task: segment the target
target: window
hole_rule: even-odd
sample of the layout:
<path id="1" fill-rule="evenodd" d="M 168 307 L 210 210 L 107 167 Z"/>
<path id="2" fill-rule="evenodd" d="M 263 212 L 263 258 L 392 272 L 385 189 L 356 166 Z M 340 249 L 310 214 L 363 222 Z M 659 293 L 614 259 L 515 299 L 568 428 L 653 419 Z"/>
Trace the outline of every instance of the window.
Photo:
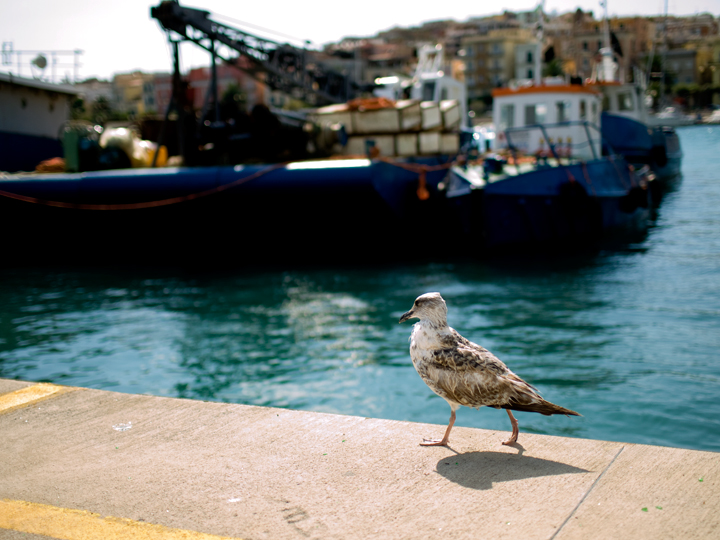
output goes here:
<path id="1" fill-rule="evenodd" d="M 532 79 L 534 75 L 533 76 L 533 71 L 532 69 L 528 69 L 527 72 L 527 77 L 528 79 Z"/>
<path id="2" fill-rule="evenodd" d="M 609 111 L 611 107 L 609 95 L 603 95 L 602 102 L 602 106 L 603 110 L 608 111 Z"/>
<path id="3" fill-rule="evenodd" d="M 628 93 L 618 93 L 618 111 L 632 111 L 633 109 L 632 97 L 631 93 L 627 92 Z"/>
<path id="4" fill-rule="evenodd" d="M 597 103 L 593 101 L 591 109 L 592 111 L 592 116 L 591 120 L 594 124 L 598 124 L 598 116 Z"/>
<path id="5" fill-rule="evenodd" d="M 580 115 L 579 115 L 581 120 L 585 120 L 587 116 L 587 112 L 586 101 L 581 99 L 580 104 Z"/>
<path id="6" fill-rule="evenodd" d="M 525 125 L 532 125 L 541 124 L 545 122 L 546 118 L 547 107 L 543 102 L 538 104 L 528 105 L 525 106 Z"/>
<path id="7" fill-rule="evenodd" d="M 571 106 L 570 101 L 566 100 L 556 102 L 556 123 L 568 122 L 570 119 L 570 108 Z"/>
<path id="8" fill-rule="evenodd" d="M 503 131 L 509 128 L 514 127 L 514 105 L 510 104 L 502 105 L 500 111 L 500 123 L 499 130 Z"/>
<path id="9" fill-rule="evenodd" d="M 532 51 L 528 51 L 527 54 L 527 63 L 533 63 L 533 55 Z"/>
<path id="10" fill-rule="evenodd" d="M 435 92 L 435 81 L 428 81 L 423 84 L 422 89 L 422 101 L 433 101 Z"/>
<path id="11" fill-rule="evenodd" d="M 583 50 L 587 51 L 588 49 L 588 42 L 584 41 L 583 40 L 582 46 Z"/>

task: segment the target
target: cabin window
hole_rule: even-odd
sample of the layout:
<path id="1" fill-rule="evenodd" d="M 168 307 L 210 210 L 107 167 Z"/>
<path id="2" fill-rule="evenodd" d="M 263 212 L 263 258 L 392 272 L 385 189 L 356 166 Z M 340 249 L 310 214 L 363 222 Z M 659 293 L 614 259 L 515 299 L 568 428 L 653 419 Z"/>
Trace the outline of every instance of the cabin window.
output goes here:
<path id="1" fill-rule="evenodd" d="M 528 79 L 532 79 L 534 75 L 532 69 L 528 69 L 527 72 L 527 77 Z"/>
<path id="2" fill-rule="evenodd" d="M 543 102 L 538 104 L 528 105 L 525 106 L 525 125 L 533 125 L 545 123 L 546 119 L 547 107 Z"/>
<path id="3" fill-rule="evenodd" d="M 568 100 L 565 100 L 556 102 L 556 122 L 559 123 L 566 122 L 570 121 L 570 109 L 571 105 Z"/>
<path id="4" fill-rule="evenodd" d="M 585 120 L 587 116 L 587 108 L 586 101 L 581 99 L 580 103 L 579 116 L 581 120 Z"/>
<path id="5" fill-rule="evenodd" d="M 593 102 L 591 107 L 591 111 L 592 117 L 591 119 L 593 123 L 598 124 L 598 112 L 597 103 Z"/>
<path id="6" fill-rule="evenodd" d="M 424 82 L 422 89 L 422 101 L 433 101 L 435 92 L 435 81 Z"/>
<path id="7" fill-rule="evenodd" d="M 527 54 L 527 63 L 533 63 L 533 55 L 532 51 L 528 51 Z"/>
<path id="8" fill-rule="evenodd" d="M 611 109 L 610 101 L 610 97 L 607 95 L 603 95 L 602 102 L 602 106 L 603 110 L 608 111 Z"/>
<path id="9" fill-rule="evenodd" d="M 501 105 L 500 112 L 500 124 L 499 128 L 501 132 L 502 131 L 514 127 L 514 105 L 512 104 Z"/>
<path id="10" fill-rule="evenodd" d="M 619 93 L 617 97 L 618 97 L 618 111 L 633 111 L 632 96 L 630 93 Z"/>

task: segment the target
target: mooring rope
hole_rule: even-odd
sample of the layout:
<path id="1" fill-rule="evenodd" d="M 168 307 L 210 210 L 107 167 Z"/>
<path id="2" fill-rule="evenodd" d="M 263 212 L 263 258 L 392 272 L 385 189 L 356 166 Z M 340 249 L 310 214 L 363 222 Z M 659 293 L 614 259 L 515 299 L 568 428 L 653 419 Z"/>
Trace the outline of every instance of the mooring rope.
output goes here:
<path id="1" fill-rule="evenodd" d="M 0 195 L 9 198 L 25 202 L 47 206 L 62 208 L 102 211 L 115 210 L 131 210 L 151 208 L 176 204 L 205 197 L 233 188 L 262 176 L 274 170 L 284 167 L 287 163 L 271 165 L 248 176 L 240 178 L 226 184 L 195 193 L 159 200 L 135 203 L 111 204 L 95 204 L 75 203 L 42 199 L 38 198 L 0 190 Z"/>

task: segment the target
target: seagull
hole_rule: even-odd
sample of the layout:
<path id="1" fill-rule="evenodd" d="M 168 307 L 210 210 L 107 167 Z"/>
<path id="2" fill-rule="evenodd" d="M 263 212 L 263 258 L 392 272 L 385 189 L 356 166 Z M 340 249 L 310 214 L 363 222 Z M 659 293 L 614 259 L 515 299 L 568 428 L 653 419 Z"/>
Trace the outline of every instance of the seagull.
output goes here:
<path id="1" fill-rule="evenodd" d="M 543 399 L 534 387 L 524 381 L 488 350 L 466 339 L 447 324 L 447 306 L 441 295 L 435 291 L 418 296 L 412 308 L 401 316 L 399 323 L 415 318 L 420 320 L 413 327 L 410 339 L 410 354 L 415 369 L 431 390 L 448 402 L 452 412 L 443 439 L 423 439 L 422 446 L 448 446 L 451 430 L 456 418 L 456 410 L 461 406 L 476 408 L 483 406 L 506 410 L 512 425 L 512 436 L 501 444 L 511 445 L 517 442 L 519 433 L 518 423 L 510 410 L 533 412 L 549 415 L 558 414 L 582 416 L 577 412 L 558 406 Z"/>

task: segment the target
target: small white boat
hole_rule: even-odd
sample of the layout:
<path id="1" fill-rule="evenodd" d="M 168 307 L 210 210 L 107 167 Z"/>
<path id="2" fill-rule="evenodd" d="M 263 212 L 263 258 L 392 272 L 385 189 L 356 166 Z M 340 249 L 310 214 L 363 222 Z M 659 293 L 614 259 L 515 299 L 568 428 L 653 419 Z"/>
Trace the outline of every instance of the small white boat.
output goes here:
<path id="1" fill-rule="evenodd" d="M 655 126 L 666 126 L 675 127 L 691 125 L 695 124 L 695 119 L 691 115 L 687 115 L 683 113 L 675 107 L 671 106 L 668 106 L 655 115 L 650 115 L 648 119 L 648 125 Z"/>

